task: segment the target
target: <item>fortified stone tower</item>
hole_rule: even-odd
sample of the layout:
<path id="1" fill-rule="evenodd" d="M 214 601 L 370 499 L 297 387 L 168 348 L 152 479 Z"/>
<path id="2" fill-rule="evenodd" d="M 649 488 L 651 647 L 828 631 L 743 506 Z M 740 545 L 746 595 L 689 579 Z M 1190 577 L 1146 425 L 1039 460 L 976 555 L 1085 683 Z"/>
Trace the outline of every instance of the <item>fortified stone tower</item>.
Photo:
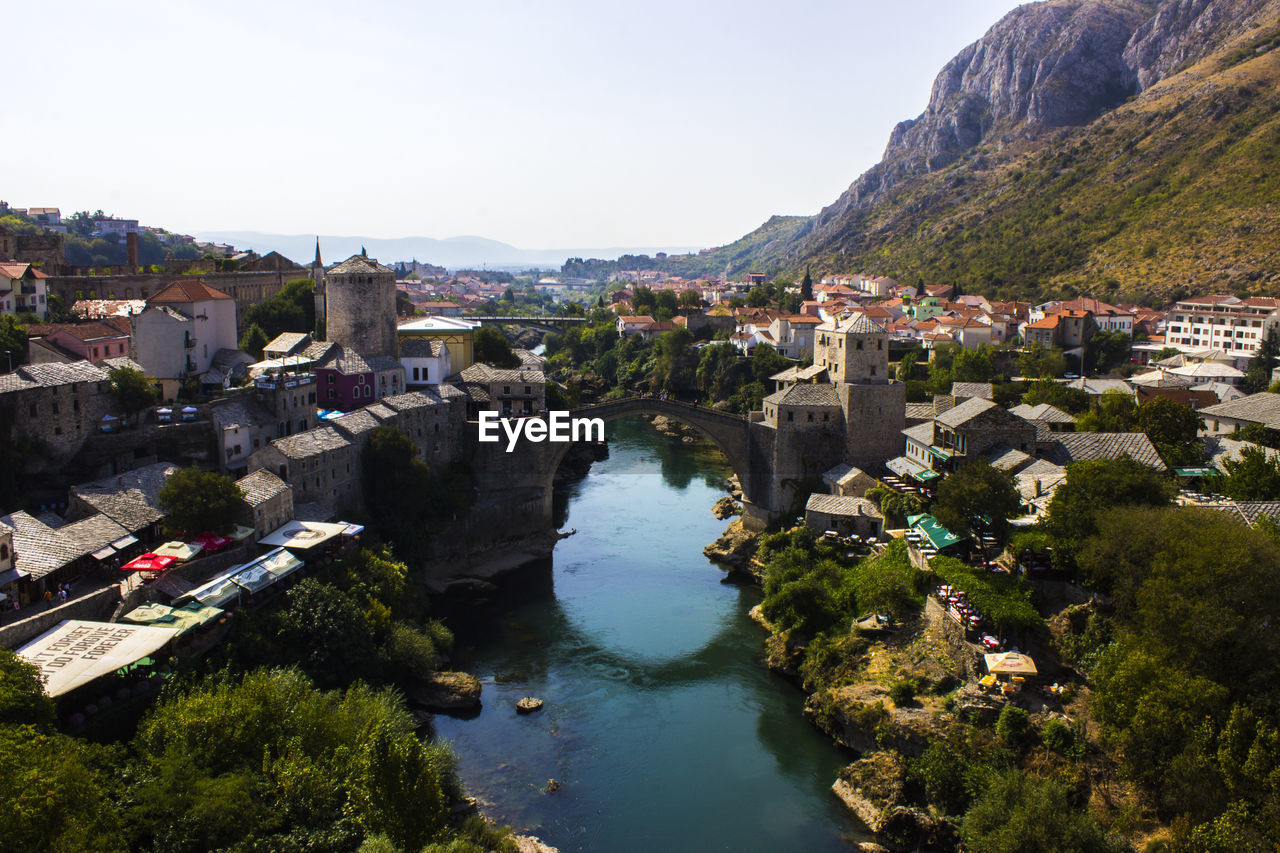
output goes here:
<path id="1" fill-rule="evenodd" d="M 325 277 L 326 338 L 366 358 L 381 356 L 396 357 L 396 334 L 395 273 L 364 254 L 355 255 L 328 271 Z"/>
<path id="2" fill-rule="evenodd" d="M 884 461 L 901 453 L 903 442 L 901 431 L 905 426 L 905 385 L 891 380 L 888 367 L 888 331 L 861 313 L 843 320 L 826 322 L 818 327 L 816 343 L 820 364 L 826 368 L 833 383 L 844 417 L 845 439 L 845 462 L 861 468 L 878 468 Z"/>

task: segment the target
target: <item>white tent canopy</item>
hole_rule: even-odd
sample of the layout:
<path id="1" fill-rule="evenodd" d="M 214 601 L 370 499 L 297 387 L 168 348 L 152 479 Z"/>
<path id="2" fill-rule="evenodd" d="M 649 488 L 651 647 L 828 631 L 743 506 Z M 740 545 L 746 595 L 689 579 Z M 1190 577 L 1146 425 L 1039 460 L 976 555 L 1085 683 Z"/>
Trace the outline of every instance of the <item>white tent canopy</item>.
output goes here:
<path id="1" fill-rule="evenodd" d="M 17 655 L 39 667 L 45 684 L 45 692 L 52 697 L 62 695 L 148 656 L 174 639 L 178 633 L 175 629 L 117 623 L 108 623 L 79 620 L 65 620 L 56 627 L 20 648 Z"/>
<path id="2" fill-rule="evenodd" d="M 348 535 L 348 523 L 333 523 L 293 520 L 261 539 L 258 543 L 265 546 L 282 547 L 297 550 L 310 549 L 341 535 Z"/>

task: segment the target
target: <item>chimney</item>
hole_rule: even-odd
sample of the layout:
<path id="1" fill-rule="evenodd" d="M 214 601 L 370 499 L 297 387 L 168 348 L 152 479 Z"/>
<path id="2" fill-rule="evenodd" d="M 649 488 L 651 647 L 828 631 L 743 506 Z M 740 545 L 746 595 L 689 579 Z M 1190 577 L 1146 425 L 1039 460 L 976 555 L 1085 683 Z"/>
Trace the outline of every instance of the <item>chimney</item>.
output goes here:
<path id="1" fill-rule="evenodd" d="M 126 241 L 127 263 L 130 268 L 130 272 L 136 271 L 139 265 L 138 256 L 138 236 L 136 232 L 130 232 L 126 234 Z"/>

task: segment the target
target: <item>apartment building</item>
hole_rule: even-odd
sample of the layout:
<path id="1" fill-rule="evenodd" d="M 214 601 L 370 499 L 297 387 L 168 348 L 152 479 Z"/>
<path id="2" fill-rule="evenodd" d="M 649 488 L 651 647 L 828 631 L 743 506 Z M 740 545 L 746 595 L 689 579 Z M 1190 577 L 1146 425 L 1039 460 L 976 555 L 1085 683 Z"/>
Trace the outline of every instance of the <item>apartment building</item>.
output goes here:
<path id="1" fill-rule="evenodd" d="M 1241 298 L 1223 295 L 1214 295 L 1180 301 L 1167 313 L 1166 328 L 1166 340 L 1167 344 L 1221 350 L 1230 355 L 1243 358 L 1252 358 L 1270 330 L 1280 323 L 1280 299 L 1263 297 Z"/>

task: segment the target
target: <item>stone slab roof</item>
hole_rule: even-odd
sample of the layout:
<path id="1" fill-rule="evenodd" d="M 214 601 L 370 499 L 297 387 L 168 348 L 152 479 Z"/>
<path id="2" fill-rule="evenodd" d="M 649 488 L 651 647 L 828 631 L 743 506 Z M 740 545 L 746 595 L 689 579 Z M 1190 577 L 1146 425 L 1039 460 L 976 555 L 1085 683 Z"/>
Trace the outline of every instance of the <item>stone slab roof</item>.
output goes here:
<path id="1" fill-rule="evenodd" d="M 823 473 L 822 477 L 824 481 L 838 485 L 845 485 L 852 482 L 862 476 L 868 476 L 860 468 L 848 465 L 844 463 L 840 463 Z"/>
<path id="2" fill-rule="evenodd" d="M 909 420 L 932 420 L 935 414 L 935 408 L 933 403 L 906 403 L 905 416 Z"/>
<path id="3" fill-rule="evenodd" d="M 330 425 L 324 425 L 315 429 L 272 440 L 271 445 L 277 449 L 287 457 L 293 459 L 303 459 L 321 455 L 328 452 L 351 446 L 351 442 Z"/>
<path id="4" fill-rule="evenodd" d="M 1147 436 L 1142 433 L 1060 433 L 1053 436 L 1054 440 L 1043 454 L 1044 459 L 1063 466 L 1075 461 L 1103 459 L 1117 459 L 1128 456 L 1159 471 L 1168 471 L 1166 465 Z"/>
<path id="5" fill-rule="evenodd" d="M 1280 461 L 1280 451 L 1250 442 L 1236 440 L 1225 437 L 1207 437 L 1202 440 L 1211 464 L 1219 470 L 1223 470 L 1222 463 L 1227 460 L 1242 461 L 1244 449 L 1254 449 L 1262 451 L 1266 457 L 1274 461 Z"/>
<path id="6" fill-rule="evenodd" d="M 279 352 L 289 355 L 295 354 L 295 351 L 303 349 L 311 343 L 311 336 L 304 332 L 286 332 L 280 334 L 264 347 L 264 352 L 269 351 L 274 353 Z"/>
<path id="7" fill-rule="evenodd" d="M 819 493 L 812 493 L 808 499 L 806 505 L 806 512 L 812 511 L 837 516 L 867 516 L 883 520 L 883 515 L 873 502 L 864 498 L 838 496 Z"/>
<path id="8" fill-rule="evenodd" d="M 990 400 L 994 399 L 994 391 L 992 383 L 976 383 L 954 382 L 950 392 L 951 396 L 958 398 L 979 398 Z"/>
<path id="9" fill-rule="evenodd" d="M 842 333 L 867 334 L 884 334 L 888 332 L 884 326 L 874 321 L 864 313 L 857 312 L 839 320 L 832 319 L 824 322 L 816 327 L 820 331 Z"/>
<path id="10" fill-rule="evenodd" d="M 764 402 L 780 405 L 833 407 L 839 407 L 839 400 L 836 391 L 835 386 L 827 383 L 798 383 L 764 398 Z"/>
<path id="11" fill-rule="evenodd" d="M 994 408 L 999 408 L 992 400 L 975 397 L 970 398 L 937 416 L 935 420 L 940 423 L 953 428 L 963 425 L 974 418 Z"/>
<path id="12" fill-rule="evenodd" d="M 178 466 L 168 463 L 156 463 L 113 476 L 72 487 L 71 491 L 80 500 L 134 532 L 163 519 L 164 515 L 158 507 L 158 494 L 168 477 L 179 470 Z"/>
<path id="13" fill-rule="evenodd" d="M 441 357 L 447 348 L 443 342 L 419 337 L 410 337 L 405 339 L 400 343 L 400 357 L 418 358 Z"/>
<path id="14" fill-rule="evenodd" d="M 141 365 L 130 358 L 125 356 L 114 357 L 103 359 L 99 362 L 100 366 L 109 371 L 115 369 L 125 368 L 135 370 L 142 373 L 147 372 Z"/>
<path id="15" fill-rule="evenodd" d="M 32 389 L 42 387 L 58 387 L 86 382 L 99 382 L 108 380 L 108 372 L 84 359 L 67 363 L 52 362 L 48 363 L 21 365 L 11 373 L 0 376 L 0 393 Z"/>
<path id="16" fill-rule="evenodd" d="M 1050 404 L 1045 403 L 1033 406 L 1026 404 L 1021 404 L 1010 409 L 1011 413 L 1030 421 L 1043 421 L 1051 423 L 1070 423 L 1074 424 L 1075 420 L 1070 414 Z"/>
<path id="17" fill-rule="evenodd" d="M 1270 428 L 1280 428 L 1280 394 L 1265 392 L 1257 393 L 1204 408 L 1199 413 L 1205 419 L 1227 418 L 1261 424 Z"/>
<path id="18" fill-rule="evenodd" d="M 545 375 L 541 370 L 533 369 L 499 369 L 484 363 L 477 362 L 455 375 L 465 382 L 503 383 L 516 384 L 545 384 Z"/>
<path id="19" fill-rule="evenodd" d="M 402 411 L 438 405 L 442 400 L 429 393 L 420 391 L 413 391 L 383 398 L 379 403 L 396 411 Z M 454 390 L 451 386 L 441 385 L 441 389 L 447 388 Z"/>
<path id="20" fill-rule="evenodd" d="M 933 441 L 933 422 L 927 421 L 907 428 L 901 431 L 904 435 L 920 444 L 927 446 L 931 445 Z"/>
<path id="21" fill-rule="evenodd" d="M 992 466 L 999 469 L 1009 471 L 1016 471 L 1033 461 L 1033 456 L 1004 444 L 1000 444 L 993 447 L 984 454 Z"/>
<path id="22" fill-rule="evenodd" d="M 364 409 L 358 409 L 343 415 L 330 421 L 332 425 L 348 435 L 354 437 L 371 431 L 381 425 L 380 421 Z"/>
<path id="23" fill-rule="evenodd" d="M 380 264 L 374 259 L 369 258 L 365 255 L 357 254 L 325 271 L 327 275 L 368 274 L 390 274 L 394 276 L 394 270 Z"/>
<path id="24" fill-rule="evenodd" d="M 288 489 L 288 485 L 276 475 L 265 469 L 259 469 L 239 479 L 236 483 L 240 488 L 244 496 L 245 501 L 252 507 L 256 507 L 276 497 Z"/>
<path id="25" fill-rule="evenodd" d="M 1234 505 L 1248 524 L 1252 526 L 1264 515 L 1274 521 L 1280 522 L 1280 502 L 1268 501 L 1237 501 Z"/>

